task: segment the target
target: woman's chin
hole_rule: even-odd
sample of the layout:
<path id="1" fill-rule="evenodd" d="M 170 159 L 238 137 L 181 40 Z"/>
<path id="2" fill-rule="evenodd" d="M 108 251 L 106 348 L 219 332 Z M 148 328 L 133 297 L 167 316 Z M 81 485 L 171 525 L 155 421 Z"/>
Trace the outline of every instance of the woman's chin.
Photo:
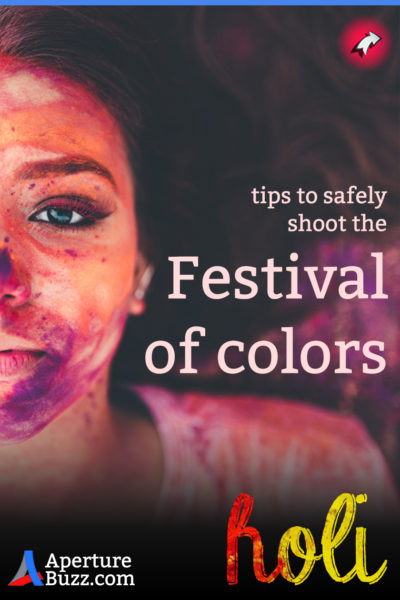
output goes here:
<path id="1" fill-rule="evenodd" d="M 37 370 L 32 372 L 16 373 L 9 376 L 8 380 L 0 379 L 0 446 L 25 442 L 38 435 L 45 429 L 77 399 L 71 394 L 71 390 L 65 389 L 64 393 L 60 392 L 60 386 L 54 379 L 48 378 L 45 386 L 37 372 Z"/>
<path id="2" fill-rule="evenodd" d="M 46 355 L 37 358 L 36 369 L 33 363 L 4 377 L 0 377 L 0 446 L 22 443 L 34 438 L 44 430 L 51 436 L 55 433 L 54 427 L 57 423 L 61 423 L 61 434 L 65 434 L 67 428 L 71 427 L 70 409 L 75 405 L 80 412 L 80 401 L 98 394 L 98 385 L 107 390 L 108 373 L 109 367 L 108 363 L 95 369 L 83 369 L 81 364 L 60 370 L 56 368 L 56 362 Z M 67 417 L 67 421 L 58 419 L 64 415 Z M 56 435 L 60 434 L 59 427 Z M 73 412 L 76 418 L 77 413 Z"/>
<path id="3" fill-rule="evenodd" d="M 47 423 L 36 424 L 38 423 L 15 423 L 13 424 L 9 422 L 8 424 L 0 424 L 0 446 L 8 446 L 25 442 L 33 438 L 38 434 L 46 427 Z"/>

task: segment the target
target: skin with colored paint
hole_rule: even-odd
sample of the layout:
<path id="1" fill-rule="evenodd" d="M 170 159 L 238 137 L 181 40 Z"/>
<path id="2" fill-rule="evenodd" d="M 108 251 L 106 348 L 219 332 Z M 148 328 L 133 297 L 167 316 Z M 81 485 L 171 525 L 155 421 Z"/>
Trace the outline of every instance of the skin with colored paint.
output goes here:
<path id="1" fill-rule="evenodd" d="M 32 472 L 40 490 L 40 471 L 55 495 L 63 493 L 64 484 L 78 462 L 80 478 L 86 470 L 96 470 L 90 445 L 97 444 L 97 462 L 103 451 L 109 459 L 98 479 L 103 480 L 118 440 L 124 439 L 124 426 L 108 406 L 108 377 L 111 361 L 120 340 L 128 313 L 141 313 L 144 302 L 135 298 L 135 267 L 138 255 L 136 222 L 134 210 L 134 183 L 125 150 L 125 145 L 117 125 L 103 106 L 79 85 L 41 69 L 30 69 L 14 63 L 2 66 L 0 73 L 0 165 L 2 176 L 0 231 L 0 274 L 1 296 L 0 327 L 0 439 L 3 446 L 0 464 L 1 485 L 11 490 L 22 487 L 14 482 L 29 482 Z M 154 448 L 148 456 L 157 457 L 157 437 L 149 424 L 142 426 L 139 421 L 136 433 L 143 442 L 142 452 Z M 145 480 L 157 481 L 155 465 L 137 457 L 135 470 L 143 464 L 149 474 L 140 484 L 146 488 Z M 53 470 L 49 454 L 61 461 Z M 17 501 L 18 493 L 7 495 L 11 503 Z M 13 461 L 13 473 L 6 467 Z M 150 483 L 151 490 L 156 489 L 157 483 Z M 76 480 L 76 492 L 79 488 L 79 476 Z M 72 408 L 51 422 L 73 404 Z"/>

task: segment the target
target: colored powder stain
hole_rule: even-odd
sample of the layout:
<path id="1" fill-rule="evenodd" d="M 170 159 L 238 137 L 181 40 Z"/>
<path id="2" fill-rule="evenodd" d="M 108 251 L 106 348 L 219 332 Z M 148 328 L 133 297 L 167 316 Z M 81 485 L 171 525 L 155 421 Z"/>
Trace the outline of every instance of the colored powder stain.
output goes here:
<path id="1" fill-rule="evenodd" d="M 9 238 L 7 237 L 5 237 L 4 240 L 5 243 L 8 243 L 9 242 Z"/>
<path id="2" fill-rule="evenodd" d="M 28 189 L 33 189 L 35 187 L 35 183 L 31 183 L 28 187 Z"/>
<path id="3" fill-rule="evenodd" d="M 42 319 L 44 321 L 48 320 L 47 319 L 47 317 L 43 316 Z"/>
<path id="4" fill-rule="evenodd" d="M 11 129 L 14 133 L 15 131 L 15 127 L 12 127 Z"/>
<path id="5" fill-rule="evenodd" d="M 35 294 L 34 299 L 35 297 L 35 299 L 40 297 L 42 294 L 43 293 L 38 292 L 40 293 Z"/>
<path id="6" fill-rule="evenodd" d="M 3 249 L 0 253 L 0 282 L 4 282 L 3 283 L 7 281 L 11 274 L 12 269 L 10 257 L 9 253 L 7 249 Z"/>
<path id="7" fill-rule="evenodd" d="M 74 250 L 70 249 L 65 249 L 64 252 L 69 255 L 75 258 L 77 258 L 78 255 L 77 254 Z"/>
<path id="8" fill-rule="evenodd" d="M 101 262 L 104 262 L 102 263 L 106 262 L 106 258 L 103 257 L 101 260 Z"/>

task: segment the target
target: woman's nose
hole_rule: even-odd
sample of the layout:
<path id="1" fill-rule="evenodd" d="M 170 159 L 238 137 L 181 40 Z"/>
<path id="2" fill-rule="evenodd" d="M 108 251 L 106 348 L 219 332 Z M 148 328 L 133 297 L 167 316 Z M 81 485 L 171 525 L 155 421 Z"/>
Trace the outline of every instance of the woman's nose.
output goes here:
<path id="1" fill-rule="evenodd" d="M 23 277 L 17 273 L 11 257 L 8 248 L 0 249 L 0 305 L 7 304 L 10 306 L 17 307 L 22 305 L 30 299 L 31 292 L 29 283 L 27 277 Z"/>

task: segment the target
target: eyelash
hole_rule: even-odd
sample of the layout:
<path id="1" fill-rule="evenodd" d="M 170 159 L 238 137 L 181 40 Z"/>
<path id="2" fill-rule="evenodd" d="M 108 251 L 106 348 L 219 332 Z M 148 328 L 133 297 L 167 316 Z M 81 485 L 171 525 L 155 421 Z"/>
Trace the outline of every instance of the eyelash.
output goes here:
<path id="1" fill-rule="evenodd" d="M 96 222 L 109 216 L 112 211 L 107 211 L 93 204 L 90 198 L 82 196 L 59 195 L 47 199 L 48 204 L 43 206 L 29 217 L 29 221 L 44 223 L 51 225 L 57 228 L 80 229 L 94 226 Z M 75 213 L 82 219 L 74 223 L 57 223 L 51 220 L 51 214 L 49 218 L 49 212 L 52 210 L 64 210 L 72 213 L 71 218 L 74 218 L 73 213 Z M 47 218 L 37 219 L 42 213 L 46 214 Z"/>

